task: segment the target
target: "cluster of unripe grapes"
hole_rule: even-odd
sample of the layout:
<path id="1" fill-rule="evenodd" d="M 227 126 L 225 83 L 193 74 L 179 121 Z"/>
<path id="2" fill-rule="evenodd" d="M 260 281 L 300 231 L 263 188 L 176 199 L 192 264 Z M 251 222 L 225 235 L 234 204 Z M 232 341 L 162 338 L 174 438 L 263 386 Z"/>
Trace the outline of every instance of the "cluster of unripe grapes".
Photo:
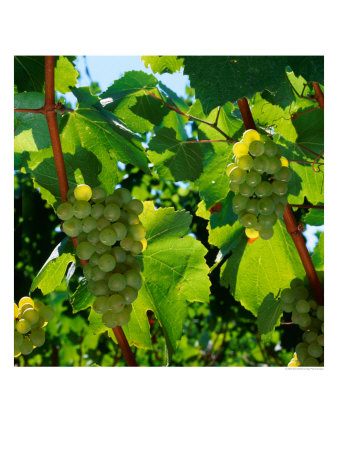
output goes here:
<path id="1" fill-rule="evenodd" d="M 42 346 L 45 341 L 45 333 L 44 328 L 47 324 L 54 316 L 54 311 L 52 307 L 46 305 L 40 301 L 35 301 L 28 297 L 24 297 L 20 299 L 18 306 L 15 302 L 14 305 L 14 356 L 18 358 L 21 354 L 26 355 L 30 354 L 34 348 Z"/>
<path id="2" fill-rule="evenodd" d="M 233 145 L 234 162 L 229 164 L 225 170 L 230 180 L 229 187 L 235 193 L 232 206 L 234 212 L 238 215 L 240 223 L 245 227 L 246 235 L 250 238 L 260 237 L 266 240 L 273 236 L 273 227 L 279 218 L 283 216 L 284 210 L 287 203 L 288 185 L 291 176 L 291 172 L 286 158 L 281 156 L 281 149 L 268 137 L 260 134 L 255 130 L 247 130 L 243 135 L 242 140 Z"/>
<path id="3" fill-rule="evenodd" d="M 290 282 L 290 287 L 283 290 L 280 295 L 284 313 L 291 313 L 291 321 L 299 326 L 303 333 L 302 338 L 302 342 L 298 343 L 295 349 L 297 357 L 294 361 L 289 363 L 289 366 L 324 366 L 324 306 L 318 305 L 316 301 L 311 295 L 310 288 L 306 286 L 301 279 L 296 278 Z"/>
<path id="4" fill-rule="evenodd" d="M 139 220 L 139 216 L 143 210 L 143 205 L 141 201 L 132 198 L 129 190 L 122 188 L 117 189 L 110 196 L 102 187 L 96 187 L 92 189 L 87 185 L 79 185 L 74 190 L 70 190 L 67 195 L 68 201 L 61 204 L 57 209 L 57 215 L 63 221 L 63 230 L 69 237 L 77 237 L 78 244 L 76 252 L 81 260 L 88 261 L 83 268 L 83 272 L 88 284 L 88 290 L 95 298 L 93 305 L 94 310 L 102 316 L 102 323 L 109 328 L 125 325 L 129 322 L 132 308 L 131 303 L 135 301 L 142 284 L 142 279 L 140 273 L 141 268 L 135 256 L 141 253 L 146 247 L 145 230 Z"/>

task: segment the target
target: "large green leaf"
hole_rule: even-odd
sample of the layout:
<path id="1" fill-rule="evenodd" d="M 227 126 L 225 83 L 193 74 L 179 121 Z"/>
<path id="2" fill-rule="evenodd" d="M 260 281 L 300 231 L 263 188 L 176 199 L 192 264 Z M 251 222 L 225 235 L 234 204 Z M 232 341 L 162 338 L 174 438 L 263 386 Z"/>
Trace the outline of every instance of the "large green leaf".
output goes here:
<path id="1" fill-rule="evenodd" d="M 165 56 L 142 56 L 141 59 L 144 63 L 146 67 L 150 67 L 154 73 L 173 73 L 180 70 L 183 65 L 183 59 L 176 56 L 171 56 L 167 55 Z"/>
<path id="2" fill-rule="evenodd" d="M 143 266 L 142 276 L 143 284 L 135 304 L 136 315 L 132 319 L 126 330 L 130 341 L 143 347 L 149 347 L 149 328 L 146 322 L 146 314 L 147 310 L 153 311 L 161 326 L 166 339 L 169 355 L 176 349 L 176 340 L 179 340 L 182 332 L 182 323 L 186 314 L 187 301 L 207 302 L 209 298 L 209 292 L 210 282 L 208 276 L 208 267 L 204 258 L 207 251 L 199 241 L 190 236 L 183 236 L 188 232 L 191 221 L 191 215 L 185 211 L 176 211 L 172 208 L 160 208 L 155 210 L 152 202 L 144 202 L 145 209 L 140 218 L 147 231 L 146 237 L 148 245 L 141 258 Z"/>
<path id="3" fill-rule="evenodd" d="M 72 252 L 73 248 L 67 237 L 55 248 L 33 281 L 30 290 L 32 293 L 35 289 L 39 288 L 44 296 L 45 295 L 53 291 L 61 284 L 68 266 L 71 263 L 75 263 L 75 258 Z"/>
<path id="4" fill-rule="evenodd" d="M 303 220 L 307 225 L 318 226 L 324 225 L 324 209 L 310 209 L 308 213 L 303 217 Z"/>
<path id="5" fill-rule="evenodd" d="M 195 89 L 196 97 L 201 100 L 205 113 L 209 113 L 212 109 L 229 101 L 233 102 L 244 96 L 251 97 L 258 91 L 265 89 L 275 90 L 285 79 L 285 67 L 290 65 L 297 75 L 301 74 L 309 81 L 323 82 L 323 57 L 319 56 L 184 56 L 184 74 L 189 75 L 191 86 Z"/>
<path id="6" fill-rule="evenodd" d="M 320 232 L 319 235 L 319 240 L 314 250 L 312 257 L 313 263 L 317 271 L 324 271 L 324 232 Z"/>
<path id="7" fill-rule="evenodd" d="M 275 326 L 279 324 L 280 318 L 283 312 L 283 308 L 282 303 L 280 299 L 276 300 L 273 294 L 269 293 L 264 299 L 260 306 L 258 310 L 257 317 L 258 332 L 261 334 L 267 334 L 274 330 Z"/>
<path id="8" fill-rule="evenodd" d="M 79 73 L 69 59 L 61 55 L 56 62 L 55 73 L 55 90 L 56 90 L 62 93 L 66 93 L 71 91 L 71 87 L 75 86 L 77 83 L 77 78 L 79 77 Z"/>
<path id="9" fill-rule="evenodd" d="M 292 279 L 298 277 L 302 278 L 304 275 L 304 270 L 300 259 L 296 249 L 290 236 L 286 230 L 284 223 L 279 221 L 274 227 L 274 236 L 268 240 L 257 239 L 253 244 L 241 243 L 233 252 L 222 268 L 221 273 L 221 284 L 230 288 L 231 295 L 247 309 L 256 315 L 260 305 L 265 297 L 271 292 L 275 297 L 280 290 L 288 287 Z"/>
<path id="10" fill-rule="evenodd" d="M 309 149 L 318 154 L 322 152 L 324 148 L 324 112 L 322 109 L 308 110 L 309 109 L 302 111 L 301 110 L 302 114 L 296 116 L 293 120 L 293 126 L 295 127 L 297 134 L 297 144 L 301 145 Z"/>
<path id="11" fill-rule="evenodd" d="M 48 149 L 37 152 L 23 153 L 22 164 L 28 173 L 30 173 L 33 179 L 35 187 L 40 189 L 41 196 L 49 204 L 55 207 L 61 202 L 61 197 L 59 184 L 52 149 Z M 75 188 L 77 184 L 85 183 L 93 187 L 99 184 L 98 176 L 101 168 L 99 161 L 94 154 L 81 148 L 77 148 L 74 154 L 66 153 L 63 155 L 65 164 L 68 183 L 70 189 Z M 79 176 L 83 180 L 79 183 Z"/>
<path id="12" fill-rule="evenodd" d="M 124 76 L 115 81 L 107 90 L 99 96 L 103 99 L 111 99 L 111 101 L 116 101 L 125 97 L 135 95 L 136 93 L 143 92 L 144 89 L 150 90 L 155 88 L 158 84 L 158 80 L 151 74 L 147 74 L 142 71 L 129 71 L 124 74 Z"/>

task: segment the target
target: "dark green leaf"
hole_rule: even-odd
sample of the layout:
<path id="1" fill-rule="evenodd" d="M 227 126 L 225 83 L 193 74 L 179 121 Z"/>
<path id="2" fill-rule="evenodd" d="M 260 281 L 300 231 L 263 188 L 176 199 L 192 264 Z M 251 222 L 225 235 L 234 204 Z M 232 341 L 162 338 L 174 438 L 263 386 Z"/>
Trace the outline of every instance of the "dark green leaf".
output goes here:
<path id="1" fill-rule="evenodd" d="M 267 334 L 274 330 L 275 326 L 279 324 L 281 315 L 282 315 L 283 311 L 282 303 L 280 299 L 276 300 L 273 294 L 269 293 L 264 299 L 259 307 L 257 315 L 257 319 L 258 331 L 261 334 Z"/>

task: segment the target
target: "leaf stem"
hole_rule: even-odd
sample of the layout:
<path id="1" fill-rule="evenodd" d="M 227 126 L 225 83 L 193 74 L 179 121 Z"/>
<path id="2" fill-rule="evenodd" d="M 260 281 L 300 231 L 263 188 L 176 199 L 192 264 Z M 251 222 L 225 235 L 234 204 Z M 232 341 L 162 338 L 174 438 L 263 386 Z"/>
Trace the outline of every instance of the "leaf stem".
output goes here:
<path id="1" fill-rule="evenodd" d="M 290 207 L 298 208 L 302 209 L 324 209 L 324 206 L 318 205 L 309 205 L 289 204 Z"/>

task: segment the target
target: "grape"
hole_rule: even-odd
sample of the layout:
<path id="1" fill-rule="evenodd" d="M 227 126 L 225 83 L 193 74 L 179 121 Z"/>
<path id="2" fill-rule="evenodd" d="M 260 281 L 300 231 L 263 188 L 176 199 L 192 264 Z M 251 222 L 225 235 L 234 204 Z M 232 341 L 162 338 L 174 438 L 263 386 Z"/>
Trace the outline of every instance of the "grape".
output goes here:
<path id="1" fill-rule="evenodd" d="M 95 230 L 90 231 L 87 236 L 87 240 L 92 244 L 95 245 L 99 241 L 99 237 L 100 233 L 97 229 L 93 229 Z"/>
<path id="2" fill-rule="evenodd" d="M 305 361 L 308 356 L 308 346 L 306 343 L 302 343 L 302 342 L 298 344 L 297 345 L 295 349 L 297 354 L 297 359 L 302 363 Z"/>
<path id="3" fill-rule="evenodd" d="M 84 276 L 87 280 L 91 279 L 93 268 L 93 266 L 92 265 L 87 263 L 83 268 L 83 272 Z"/>
<path id="4" fill-rule="evenodd" d="M 116 264 L 115 258 L 110 254 L 103 254 L 99 259 L 98 264 L 99 268 L 104 272 L 110 272 L 115 268 Z"/>
<path id="5" fill-rule="evenodd" d="M 81 232 L 77 237 L 77 243 L 79 244 L 81 242 L 87 241 L 87 234 L 85 232 Z"/>
<path id="6" fill-rule="evenodd" d="M 290 313 L 294 311 L 294 305 L 293 303 L 289 304 L 288 303 L 284 303 L 282 304 L 283 310 L 284 311 L 288 313 Z"/>
<path id="7" fill-rule="evenodd" d="M 137 225 L 131 225 L 129 229 L 129 233 L 132 238 L 137 241 L 139 241 L 145 238 L 146 232 L 144 227 L 140 224 L 135 224 Z"/>
<path id="8" fill-rule="evenodd" d="M 81 233 L 82 229 L 82 225 L 81 221 L 77 218 L 74 217 L 70 219 L 65 221 L 64 220 L 63 227 L 62 225 L 63 230 L 67 235 L 71 237 L 75 237 L 79 235 Z"/>
<path id="9" fill-rule="evenodd" d="M 290 180 L 291 176 L 291 172 L 289 168 L 287 167 L 281 167 L 281 168 L 276 174 L 275 172 L 274 178 L 281 181 L 286 182 L 287 182 Z"/>
<path id="10" fill-rule="evenodd" d="M 273 213 L 272 214 L 266 215 L 259 215 L 258 221 L 262 226 L 264 228 L 271 228 L 275 224 L 277 220 L 277 216 Z"/>
<path id="11" fill-rule="evenodd" d="M 320 321 L 324 321 L 324 307 L 325 306 L 319 305 L 316 313 L 317 317 Z"/>
<path id="12" fill-rule="evenodd" d="M 268 157 L 272 157 L 276 155 L 277 151 L 277 145 L 271 140 L 269 140 L 264 143 L 264 152 Z"/>
<path id="13" fill-rule="evenodd" d="M 127 236 L 127 237 L 121 240 L 120 243 L 121 248 L 126 251 L 131 251 L 134 242 L 131 238 Z"/>
<path id="14" fill-rule="evenodd" d="M 107 196 L 105 200 L 105 205 L 107 205 L 111 203 L 114 203 L 120 207 L 124 204 L 123 203 L 119 195 L 115 192 L 112 194 Z"/>
<path id="15" fill-rule="evenodd" d="M 242 169 L 243 170 L 249 170 L 252 168 L 253 164 L 253 158 L 248 154 L 239 158 L 238 163 L 238 167 Z"/>
<path id="16" fill-rule="evenodd" d="M 105 326 L 109 328 L 115 328 L 118 324 L 118 323 L 116 319 L 116 314 L 109 310 L 108 311 L 104 313 L 102 317 L 102 321 Z"/>
<path id="17" fill-rule="evenodd" d="M 315 317 L 314 316 L 311 320 L 311 323 L 309 327 L 312 331 L 313 330 L 317 331 L 321 329 L 322 321 Z"/>
<path id="18" fill-rule="evenodd" d="M 252 186 L 250 186 L 245 182 L 239 185 L 239 193 L 244 196 L 248 197 L 252 196 L 254 192 L 254 187 Z"/>
<path id="19" fill-rule="evenodd" d="M 141 253 L 143 251 L 143 247 L 142 243 L 138 241 L 134 241 L 132 247 L 130 251 L 131 253 L 136 255 Z"/>
<path id="20" fill-rule="evenodd" d="M 73 216 L 73 208 L 72 204 L 68 202 L 65 202 L 61 204 L 57 207 L 56 213 L 60 220 L 67 220 L 72 218 Z"/>
<path id="21" fill-rule="evenodd" d="M 95 246 L 96 251 L 99 255 L 103 255 L 104 253 L 108 253 L 111 249 L 111 247 L 104 244 L 100 241 L 99 240 L 96 244 L 96 248 Z"/>
<path id="22" fill-rule="evenodd" d="M 31 325 L 31 328 L 34 329 L 40 328 L 44 327 L 47 323 L 47 322 L 40 314 L 39 320 L 33 325 Z"/>
<path id="23" fill-rule="evenodd" d="M 249 129 L 245 131 L 243 135 L 243 142 L 250 144 L 254 141 L 259 141 L 261 138 L 260 134 L 255 130 L 253 129 Z"/>
<path id="24" fill-rule="evenodd" d="M 19 313 L 18 307 L 14 302 L 14 319 L 17 318 Z"/>
<path id="25" fill-rule="evenodd" d="M 76 200 L 74 194 L 74 189 L 69 189 L 67 193 L 67 198 L 68 202 L 71 202 L 69 203 L 74 204 Z"/>
<path id="26" fill-rule="evenodd" d="M 306 357 L 308 358 L 305 358 L 302 364 L 303 366 L 310 367 L 314 367 L 319 366 L 319 362 L 315 358 L 311 357 Z"/>
<path id="27" fill-rule="evenodd" d="M 29 338 L 27 337 L 25 337 L 20 347 L 20 350 L 23 355 L 27 355 L 31 353 L 33 350 L 33 344 Z"/>
<path id="28" fill-rule="evenodd" d="M 246 175 L 246 183 L 250 186 L 256 187 L 261 181 L 262 180 L 261 175 L 257 172 L 253 170 Z"/>
<path id="29" fill-rule="evenodd" d="M 245 181 L 245 175 L 246 177 L 245 171 L 244 171 L 238 167 L 234 167 L 230 172 L 229 177 L 230 181 L 232 181 L 239 184 Z"/>
<path id="30" fill-rule="evenodd" d="M 105 207 L 104 212 L 104 217 L 108 220 L 112 222 L 116 222 L 120 217 L 121 211 L 119 206 L 114 203 L 110 203 Z"/>
<path id="31" fill-rule="evenodd" d="M 79 200 L 75 202 L 73 206 L 73 213 L 75 217 L 79 219 L 83 219 L 87 217 L 91 214 L 91 206 L 88 202 L 81 200 Z"/>
<path id="32" fill-rule="evenodd" d="M 33 303 L 34 307 L 34 310 L 35 308 L 38 312 L 39 311 L 44 308 L 45 304 L 41 301 L 38 300 Z"/>
<path id="33" fill-rule="evenodd" d="M 105 207 L 101 204 L 94 204 L 91 209 L 91 216 L 95 219 L 97 220 L 98 219 L 103 215 Z"/>
<path id="34" fill-rule="evenodd" d="M 142 252 L 146 250 L 144 249 L 146 249 L 148 244 L 147 245 L 147 241 L 144 237 L 141 241 L 140 239 L 140 243 L 142 244 Z"/>
<path id="35" fill-rule="evenodd" d="M 105 189 L 100 187 L 95 187 L 92 191 L 92 200 L 96 203 L 102 203 L 105 199 L 107 195 L 107 194 Z"/>
<path id="36" fill-rule="evenodd" d="M 281 293 L 281 295 L 280 297 L 282 302 L 287 303 L 289 304 L 294 302 L 295 298 L 293 290 L 289 288 L 285 288 Z"/>
<path id="37" fill-rule="evenodd" d="M 94 311 L 98 313 L 98 314 L 102 314 L 108 311 L 108 297 L 106 296 L 99 296 L 94 300 L 93 307 Z"/>
<path id="38" fill-rule="evenodd" d="M 112 248 L 111 253 L 114 257 L 117 263 L 122 263 L 126 261 L 126 252 L 119 246 L 117 246 Z"/>
<path id="39" fill-rule="evenodd" d="M 125 209 L 128 211 L 135 213 L 136 215 L 140 215 L 143 211 L 143 204 L 140 200 L 136 199 L 132 199 L 126 204 Z"/>
<path id="40" fill-rule="evenodd" d="M 120 311 L 121 312 L 115 314 L 117 321 L 118 322 L 120 326 L 125 325 L 129 322 L 131 310 L 129 308 L 125 307 Z M 129 306 L 128 304 L 127 306 Z"/>
<path id="41" fill-rule="evenodd" d="M 283 196 L 287 193 L 288 189 L 288 187 L 287 183 L 284 182 L 279 180 L 274 180 L 272 183 L 272 191 L 278 195 Z"/>
<path id="42" fill-rule="evenodd" d="M 119 241 L 125 238 L 127 234 L 127 229 L 125 225 L 121 222 L 116 222 L 112 224 L 111 227 L 114 231 L 116 234 L 118 242 Z"/>
<path id="43" fill-rule="evenodd" d="M 307 328 L 310 326 L 311 322 L 311 318 L 309 314 L 305 313 L 299 313 L 297 320 L 297 322 L 300 327 Z"/>
<path id="44" fill-rule="evenodd" d="M 258 214 L 258 199 L 250 198 L 247 203 L 246 206 L 246 211 L 250 213 L 256 215 Z"/>
<path id="45" fill-rule="evenodd" d="M 54 309 L 51 306 L 45 305 L 40 310 L 40 314 L 42 318 L 43 318 L 45 322 L 50 322 L 48 321 L 52 320 L 55 315 Z"/>
<path id="46" fill-rule="evenodd" d="M 254 141 L 250 144 L 249 149 L 249 151 L 252 156 L 257 157 L 263 155 L 264 151 L 264 145 L 262 142 L 258 141 Z"/>
<path id="47" fill-rule="evenodd" d="M 132 212 L 128 212 L 126 217 L 126 221 L 128 225 L 134 225 L 139 223 L 139 219 L 137 215 L 136 214 Z"/>
<path id="48" fill-rule="evenodd" d="M 22 317 L 22 319 L 26 320 L 31 324 L 29 325 L 34 325 L 39 319 L 39 312 L 35 310 L 32 308 L 28 308 L 23 312 Z"/>
<path id="49" fill-rule="evenodd" d="M 245 155 L 248 154 L 249 150 L 249 148 L 247 144 L 242 142 L 237 142 L 233 147 L 233 152 L 236 157 L 240 157 Z"/>
<path id="50" fill-rule="evenodd" d="M 259 236 L 263 239 L 266 240 L 270 239 L 273 235 L 274 233 L 273 228 L 263 228 L 263 226 L 259 232 Z"/>
<path id="51" fill-rule="evenodd" d="M 270 157 L 272 158 L 268 158 L 268 164 L 267 169 L 266 171 L 271 174 L 274 174 L 278 172 L 281 168 L 281 164 L 280 160 L 276 157 Z"/>
<path id="52" fill-rule="evenodd" d="M 94 253 L 96 249 L 95 249 L 94 245 L 89 242 L 84 242 L 86 241 L 79 243 L 76 250 L 76 253 L 79 258 L 83 260 L 88 260 Z"/>
<path id="53" fill-rule="evenodd" d="M 124 275 L 128 286 L 132 287 L 137 290 L 138 290 L 141 288 L 142 284 L 142 279 L 138 272 L 134 270 L 127 270 Z"/>
<path id="54" fill-rule="evenodd" d="M 20 346 L 23 341 L 23 335 L 17 331 L 14 331 L 14 342 L 15 346 Z"/>
<path id="55" fill-rule="evenodd" d="M 318 336 L 316 332 L 312 331 L 309 330 L 304 332 L 302 337 L 304 342 L 308 343 L 309 344 L 317 341 L 317 336 Z"/>
<path id="56" fill-rule="evenodd" d="M 89 283 L 95 283 L 91 286 L 93 293 L 93 295 L 98 296 L 105 296 L 109 294 L 109 289 L 107 284 L 106 281 L 102 280 L 97 280 L 99 281 L 92 281 Z"/>
<path id="57" fill-rule="evenodd" d="M 317 343 L 323 347 L 324 345 L 324 334 L 320 334 L 317 338 Z"/>
<path id="58" fill-rule="evenodd" d="M 255 192 L 258 197 L 266 197 L 270 196 L 271 192 L 272 192 L 272 188 L 270 183 L 266 181 L 263 181 L 255 187 Z"/>
<path id="59" fill-rule="evenodd" d="M 296 300 L 297 299 L 302 299 L 306 300 L 307 299 L 309 295 L 309 291 L 303 286 L 298 286 L 294 288 L 294 292 Z"/>
<path id="60" fill-rule="evenodd" d="M 39 328 L 40 329 L 35 329 L 31 331 L 30 336 L 31 341 L 34 346 L 39 347 L 43 345 L 45 341 L 45 332 L 43 329 Z"/>
<path id="61" fill-rule="evenodd" d="M 257 218 L 255 215 L 248 213 L 246 214 L 244 214 L 239 220 L 241 224 L 245 227 L 249 228 L 253 228 L 257 223 Z"/>
<path id="62" fill-rule="evenodd" d="M 28 320 L 24 319 L 20 319 L 16 324 L 16 329 L 19 333 L 24 334 L 28 333 L 30 331 L 31 327 L 30 323 Z"/>
<path id="63" fill-rule="evenodd" d="M 259 213 L 264 215 L 268 215 L 272 214 L 275 208 L 275 207 L 274 203 L 272 199 L 268 197 L 264 197 L 258 201 L 258 207 Z"/>
<path id="64" fill-rule="evenodd" d="M 262 155 L 255 158 L 253 163 L 253 167 L 257 172 L 262 173 L 266 171 L 268 167 L 268 158 L 264 155 Z"/>
<path id="65" fill-rule="evenodd" d="M 76 188 L 74 190 L 74 194 L 73 194 L 76 200 L 79 200 L 88 201 L 91 199 L 92 195 L 92 190 L 89 185 L 84 184 L 83 184 L 76 186 Z"/>
<path id="66" fill-rule="evenodd" d="M 308 313 L 310 310 L 310 306 L 306 300 L 300 299 L 302 300 L 297 300 L 296 305 L 296 311 L 300 313 Z"/>
<path id="67" fill-rule="evenodd" d="M 321 328 L 322 333 L 324 333 L 324 321 L 321 325 L 320 330 Z"/>
<path id="68" fill-rule="evenodd" d="M 90 278 L 95 281 L 102 280 L 105 278 L 106 272 L 102 271 L 98 266 L 94 266 L 92 269 L 91 276 Z"/>
<path id="69" fill-rule="evenodd" d="M 125 305 L 124 300 L 124 299 L 121 295 L 117 294 L 114 294 L 109 297 L 107 303 L 109 311 L 110 310 L 116 313 L 121 312 Z"/>
<path id="70" fill-rule="evenodd" d="M 282 167 L 287 167 L 289 166 L 289 162 L 288 162 L 287 158 L 286 158 L 282 156 L 281 158 L 280 156 L 280 159 Z"/>
<path id="71" fill-rule="evenodd" d="M 234 163 L 231 163 L 226 167 L 226 171 L 225 172 L 228 177 L 229 175 L 231 170 L 235 167 L 236 167 L 238 166 Z"/>
<path id="72" fill-rule="evenodd" d="M 97 221 L 97 229 L 100 231 L 109 226 L 110 226 L 110 221 L 103 217 L 100 217 Z"/>
<path id="73" fill-rule="evenodd" d="M 138 294 L 137 290 L 132 287 L 128 286 L 120 292 L 120 295 L 122 295 L 124 299 L 125 303 L 129 304 L 136 300 Z"/>
<path id="74" fill-rule="evenodd" d="M 309 343 L 308 351 L 309 355 L 315 358 L 319 358 L 323 353 L 323 347 L 320 345 L 316 343 L 311 343 L 310 345 Z"/>
<path id="75" fill-rule="evenodd" d="M 138 271 L 139 272 L 141 271 L 141 267 L 139 263 L 135 258 L 135 257 L 131 255 L 128 255 L 127 254 L 125 263 L 131 268 Z"/>
<path id="76" fill-rule="evenodd" d="M 284 215 L 285 207 L 285 206 L 281 204 L 283 203 L 278 203 L 275 207 L 275 213 L 278 218 L 282 217 Z"/>
<path id="77" fill-rule="evenodd" d="M 239 194 L 235 196 L 232 201 L 232 207 L 234 212 L 236 213 L 242 210 L 245 210 L 246 206 L 248 202 L 248 198 Z"/>
<path id="78" fill-rule="evenodd" d="M 281 195 L 283 196 L 279 196 L 279 200 L 281 204 L 282 202 L 282 205 L 286 206 L 288 203 L 287 195 Z"/>
<path id="79" fill-rule="evenodd" d="M 127 281 L 125 277 L 125 276 L 120 273 L 115 273 L 111 275 L 108 282 L 108 285 L 111 291 L 113 291 L 117 292 L 121 291 L 126 288 Z"/>
<path id="80" fill-rule="evenodd" d="M 23 297 L 19 300 L 18 307 L 20 309 L 21 309 L 23 305 L 28 304 L 29 304 L 33 307 L 35 306 L 35 302 L 29 297 Z"/>
<path id="81" fill-rule="evenodd" d="M 253 238 L 251 239 L 259 237 L 259 232 L 252 228 L 245 228 L 245 233 L 248 238 Z"/>
<path id="82" fill-rule="evenodd" d="M 239 192 L 239 186 L 238 184 L 233 182 L 234 181 L 230 181 L 229 184 L 229 189 L 234 192 L 237 193 Z"/>
<path id="83" fill-rule="evenodd" d="M 122 187 L 115 190 L 115 194 L 121 199 L 122 203 L 122 204 L 126 204 L 130 202 L 131 199 L 131 195 L 128 189 Z"/>
<path id="84" fill-rule="evenodd" d="M 108 246 L 111 246 L 115 244 L 117 240 L 117 236 L 114 230 L 110 226 L 105 228 L 100 232 L 99 238 L 102 243 Z"/>
<path id="85" fill-rule="evenodd" d="M 82 222 L 82 231 L 88 234 L 89 233 L 97 227 L 97 223 L 95 219 L 92 217 L 86 217 Z"/>
<path id="86" fill-rule="evenodd" d="M 119 273 L 123 274 L 129 268 L 125 265 L 127 264 L 119 263 L 118 263 L 113 271 L 113 273 Z M 109 272 L 107 279 L 108 282 L 111 274 Z"/>
<path id="87" fill-rule="evenodd" d="M 318 307 L 318 306 L 317 302 L 313 299 L 309 299 L 308 302 L 310 306 L 310 308 L 314 311 L 316 311 Z"/>

